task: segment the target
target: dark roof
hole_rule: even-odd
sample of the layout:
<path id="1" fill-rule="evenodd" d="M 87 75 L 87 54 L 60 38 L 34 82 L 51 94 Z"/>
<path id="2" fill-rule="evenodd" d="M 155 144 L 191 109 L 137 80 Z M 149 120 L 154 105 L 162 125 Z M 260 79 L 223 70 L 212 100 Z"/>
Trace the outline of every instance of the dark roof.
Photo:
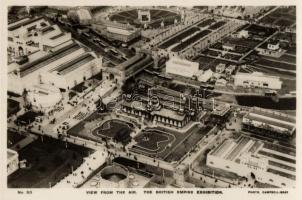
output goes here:
<path id="1" fill-rule="evenodd" d="M 85 64 L 89 62 L 94 59 L 95 59 L 91 54 L 87 53 L 77 57 L 77 58 L 67 62 L 68 63 L 64 63 L 51 71 L 57 71 L 60 75 L 64 75 L 68 73 Z"/>
<path id="2" fill-rule="evenodd" d="M 32 72 L 37 70 L 49 64 L 50 63 L 55 61 L 81 48 L 80 47 L 77 43 L 73 43 L 71 44 L 66 46 L 54 52 L 47 55 L 32 62 L 25 64 L 24 66 L 20 67 L 20 76 L 23 77 L 31 73 Z"/>
<path id="3" fill-rule="evenodd" d="M 54 40 L 65 35 L 64 33 L 60 33 L 60 34 L 54 36 L 49 39 Z"/>
<path id="4" fill-rule="evenodd" d="M 23 26 L 25 26 L 29 24 L 37 21 L 43 18 L 44 17 L 40 17 L 36 18 L 32 18 L 21 23 L 17 23 L 17 24 L 7 28 L 9 29 L 7 30 L 11 31 L 15 30 Z"/>
<path id="5" fill-rule="evenodd" d="M 219 28 L 225 24 L 227 23 L 223 21 L 220 21 L 218 22 L 213 25 L 209 27 L 209 29 L 214 30 L 218 29 Z"/>
<path id="6" fill-rule="evenodd" d="M 296 177 L 294 175 L 281 171 L 270 168 L 269 167 L 267 171 L 271 173 L 276 174 L 280 176 L 288 178 L 294 180 L 296 180 Z"/>
<path id="7" fill-rule="evenodd" d="M 55 28 L 51 26 L 49 26 L 41 30 L 42 34 L 45 34 L 54 30 L 55 30 Z"/>

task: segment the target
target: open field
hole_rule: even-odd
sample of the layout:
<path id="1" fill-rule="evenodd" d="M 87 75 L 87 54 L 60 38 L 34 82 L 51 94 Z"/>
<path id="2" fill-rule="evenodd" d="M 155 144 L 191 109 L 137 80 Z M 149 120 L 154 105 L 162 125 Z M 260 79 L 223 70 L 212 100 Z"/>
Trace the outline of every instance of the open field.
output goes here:
<path id="1" fill-rule="evenodd" d="M 68 144 L 67 150 L 64 143 L 50 138 L 44 137 L 44 142 L 37 140 L 32 143 L 26 147 L 19 151 L 19 159 L 22 160 L 26 159 L 28 167 L 18 170 L 14 173 L 8 176 L 8 188 L 48 188 L 51 184 L 52 186 L 63 178 L 71 172 L 71 165 L 75 170 L 82 162 L 84 157 L 88 156 L 88 149 L 79 146 Z"/>
<path id="2" fill-rule="evenodd" d="M 283 7 L 279 8 L 273 12 L 269 14 L 260 20 L 261 23 L 272 25 L 289 27 L 289 26 L 293 25 L 296 21 L 296 10 L 295 6 L 291 6 L 287 7 Z"/>
<path id="3" fill-rule="evenodd" d="M 296 66 L 295 64 L 291 64 L 280 62 L 274 61 L 270 59 L 271 60 L 264 59 L 266 58 L 262 58 L 258 60 L 255 64 L 258 64 L 266 66 L 273 68 L 288 70 L 296 70 Z"/>

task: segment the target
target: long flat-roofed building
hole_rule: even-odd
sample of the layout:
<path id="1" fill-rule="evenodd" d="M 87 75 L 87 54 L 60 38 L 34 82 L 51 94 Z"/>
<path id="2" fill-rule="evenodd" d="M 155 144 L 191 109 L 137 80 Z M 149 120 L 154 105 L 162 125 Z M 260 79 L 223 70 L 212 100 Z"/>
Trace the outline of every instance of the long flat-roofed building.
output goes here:
<path id="1" fill-rule="evenodd" d="M 127 79 L 135 75 L 147 67 L 152 65 L 153 64 L 153 60 L 151 56 L 146 54 L 140 53 L 139 53 L 134 56 L 126 61 L 116 66 L 110 67 L 111 66 L 104 67 L 103 72 L 103 79 L 106 80 L 111 80 L 115 82 L 116 83 L 120 83 L 120 85 Z"/>
<path id="2" fill-rule="evenodd" d="M 192 77 L 198 73 L 199 69 L 199 63 L 196 62 L 192 62 L 187 60 L 174 57 L 173 57 L 167 61 L 166 64 L 166 73 L 179 75 L 182 76 L 188 77 Z"/>
<path id="3" fill-rule="evenodd" d="M 23 64 L 19 65 L 17 63 L 13 63 L 8 66 L 9 72 L 8 76 L 9 78 L 8 90 L 15 93 L 20 94 L 26 89 L 29 90 L 34 86 L 42 83 L 52 85 L 64 90 L 68 90 L 101 71 L 102 63 L 102 59 L 97 57 L 94 53 L 85 51 L 79 44 L 73 41 L 70 41 L 59 46 L 49 53 L 44 53 L 38 52 L 29 56 L 29 61 Z"/>
<path id="4" fill-rule="evenodd" d="M 282 85 L 282 82 L 279 77 L 275 76 L 266 75 L 262 73 L 258 72 L 255 72 L 251 73 L 238 73 L 235 75 L 234 76 L 234 82 L 235 86 L 239 86 L 253 88 L 262 88 L 277 89 L 281 89 Z"/>
<path id="5" fill-rule="evenodd" d="M 112 39 L 113 40 L 118 40 L 126 43 L 132 40 L 141 36 L 141 32 L 140 29 L 138 29 L 130 25 L 126 24 L 117 23 L 106 20 L 101 20 L 97 22 L 92 24 L 92 26 L 95 30 L 99 31 L 107 37 Z"/>
<path id="6" fill-rule="evenodd" d="M 12 57 L 16 57 L 30 54 L 39 50 L 44 51 L 48 51 L 66 42 L 71 40 L 71 34 L 63 32 L 57 25 L 53 25 L 43 17 L 37 17 L 35 18 L 25 18 L 16 22 L 12 23 L 8 25 L 8 52 Z"/>
<path id="7" fill-rule="evenodd" d="M 274 137 L 283 138 L 289 137 L 293 135 L 296 129 L 296 122 L 295 117 L 278 112 L 274 111 L 267 110 L 254 107 L 243 117 L 242 126 L 243 124 L 243 130 L 246 130 L 254 132 L 258 134 L 269 135 Z"/>
<path id="8" fill-rule="evenodd" d="M 235 173 L 240 176 L 253 178 L 258 181 L 279 187 L 294 187 L 296 178 L 295 174 L 296 172 L 296 158 L 295 160 L 296 153 L 293 149 L 251 138 L 243 136 L 238 139 L 239 140 L 227 139 L 208 153 L 206 162 L 208 166 L 221 169 Z"/>

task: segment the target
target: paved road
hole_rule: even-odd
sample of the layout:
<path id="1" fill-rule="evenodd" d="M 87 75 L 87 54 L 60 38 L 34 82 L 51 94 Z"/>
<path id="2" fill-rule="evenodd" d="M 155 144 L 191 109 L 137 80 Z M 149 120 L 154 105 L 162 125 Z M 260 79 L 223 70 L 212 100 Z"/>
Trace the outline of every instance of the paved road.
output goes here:
<path id="1" fill-rule="evenodd" d="M 260 21 L 262 18 L 268 15 L 278 9 L 280 6 L 276 6 L 276 7 L 266 13 L 262 15 L 258 18 L 257 17 L 256 22 Z"/>
<path id="2" fill-rule="evenodd" d="M 277 31 L 271 35 L 264 40 L 252 49 L 245 54 L 245 55 L 240 58 L 240 62 L 242 60 L 250 54 L 257 48 L 259 47 L 274 36 L 279 32 Z"/>
<path id="3" fill-rule="evenodd" d="M 72 33 L 72 37 L 92 49 L 96 54 L 105 57 L 103 58 L 111 62 L 116 65 L 117 65 L 123 62 L 123 60 L 118 58 L 114 56 L 109 53 L 105 52 L 105 49 L 100 46 L 92 41 L 91 42 L 91 38 L 88 38 L 80 34 L 74 29 L 63 24 L 59 22 L 53 22 L 55 23 L 62 29 L 66 31 L 66 32 L 70 32 Z"/>

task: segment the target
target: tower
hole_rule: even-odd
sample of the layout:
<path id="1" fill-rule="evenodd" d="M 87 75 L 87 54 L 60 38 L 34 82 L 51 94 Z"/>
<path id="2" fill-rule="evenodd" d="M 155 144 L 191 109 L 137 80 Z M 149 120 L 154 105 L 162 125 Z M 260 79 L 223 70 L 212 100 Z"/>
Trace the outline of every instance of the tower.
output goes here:
<path id="1" fill-rule="evenodd" d="M 151 17 L 150 10 L 138 10 L 138 20 L 143 23 L 148 22 L 152 21 L 151 20 Z"/>

